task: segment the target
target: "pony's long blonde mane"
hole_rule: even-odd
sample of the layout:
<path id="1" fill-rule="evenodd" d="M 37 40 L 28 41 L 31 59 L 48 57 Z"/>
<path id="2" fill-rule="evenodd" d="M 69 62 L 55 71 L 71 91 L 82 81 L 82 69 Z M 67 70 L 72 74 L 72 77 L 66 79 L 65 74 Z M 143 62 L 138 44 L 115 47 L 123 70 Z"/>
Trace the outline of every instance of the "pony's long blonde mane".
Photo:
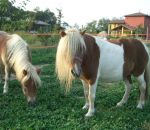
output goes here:
<path id="1" fill-rule="evenodd" d="M 34 82 L 36 86 L 41 86 L 41 81 L 38 75 L 34 66 L 30 63 L 28 65 L 27 63 L 24 69 L 27 71 L 27 75 L 26 76 L 22 75 L 22 81 L 21 79 L 22 84 L 25 84 L 26 82 L 26 80 L 27 82 L 30 77 Z"/>
<path id="2" fill-rule="evenodd" d="M 73 78 L 74 79 L 73 75 L 71 73 L 71 67 L 73 60 L 76 55 L 76 53 L 80 51 L 81 54 L 85 53 L 86 47 L 83 37 L 77 29 L 70 29 L 66 31 L 66 35 L 60 39 L 57 50 L 56 59 L 56 72 L 60 81 L 60 83 L 64 84 L 64 82 L 69 89 L 72 83 Z"/>
<path id="3" fill-rule="evenodd" d="M 16 34 L 12 34 L 14 35 L 8 35 L 8 39 L 9 39 L 7 42 L 6 49 L 7 47 L 7 60 L 8 58 L 10 68 L 13 68 L 15 70 L 17 79 L 23 84 L 31 77 L 33 81 L 34 81 L 37 86 L 40 86 L 41 82 L 41 81 L 37 73 L 35 68 L 31 63 L 31 57 L 28 45 L 27 44 L 21 37 Z M 23 74 L 23 70 L 25 70 L 27 71 L 27 75 L 25 77 Z"/>

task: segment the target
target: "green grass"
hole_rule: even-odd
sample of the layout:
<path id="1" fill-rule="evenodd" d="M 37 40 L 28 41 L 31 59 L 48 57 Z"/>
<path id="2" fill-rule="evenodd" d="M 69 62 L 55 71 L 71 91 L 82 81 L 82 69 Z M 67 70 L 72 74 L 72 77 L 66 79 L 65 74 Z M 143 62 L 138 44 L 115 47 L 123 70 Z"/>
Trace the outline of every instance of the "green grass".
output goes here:
<path id="1" fill-rule="evenodd" d="M 55 70 L 55 59 L 56 49 L 52 48 L 53 49 L 40 49 L 32 51 L 33 60 L 33 64 L 37 65 L 40 64 L 50 64 L 47 66 L 43 67 L 42 72 L 40 76 L 42 81 L 42 86 L 38 88 L 38 96 L 37 100 L 38 102 L 36 108 L 28 107 L 27 104 L 26 99 L 23 95 L 20 84 L 15 80 L 10 82 L 9 92 L 6 96 L 2 94 L 2 88 L 3 84 L 0 84 L 0 130 L 146 130 L 150 129 L 150 103 L 148 103 L 144 109 L 140 110 L 136 109 L 138 93 L 138 89 L 137 84 L 134 79 L 134 82 L 129 101 L 124 107 L 118 108 L 116 107 L 116 103 L 121 99 L 124 93 L 124 89 L 123 82 L 121 82 L 109 85 L 103 83 L 98 85 L 96 96 L 96 100 L 95 104 L 96 110 L 95 116 L 89 119 L 85 118 L 86 110 L 82 110 L 82 106 L 84 105 L 84 100 L 82 84 L 78 79 L 74 81 L 73 86 L 70 92 L 66 93 L 64 87 L 60 85 L 56 77 Z"/>
<path id="2" fill-rule="evenodd" d="M 37 65 L 42 64 L 52 64 L 50 63 L 55 62 L 55 57 L 56 49 L 54 48 L 44 48 L 42 49 L 32 49 L 32 63 L 36 65 L 39 64 Z"/>

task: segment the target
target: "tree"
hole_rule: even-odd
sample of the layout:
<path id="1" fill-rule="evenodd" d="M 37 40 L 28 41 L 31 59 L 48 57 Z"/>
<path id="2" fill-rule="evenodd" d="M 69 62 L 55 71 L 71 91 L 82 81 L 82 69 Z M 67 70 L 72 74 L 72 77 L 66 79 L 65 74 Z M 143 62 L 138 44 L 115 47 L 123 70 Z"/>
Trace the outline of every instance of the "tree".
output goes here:
<path id="1" fill-rule="evenodd" d="M 34 21 L 36 20 L 37 21 L 42 21 L 47 23 L 50 24 L 51 28 L 52 31 L 56 23 L 57 18 L 56 18 L 55 14 L 48 9 L 47 9 L 44 11 L 40 11 L 40 9 L 38 8 L 36 8 L 37 12 L 36 10 Z"/>
<path id="2" fill-rule="evenodd" d="M 97 31 L 99 32 L 106 31 L 107 33 L 108 29 L 108 25 L 110 21 L 111 20 L 103 18 L 99 20 L 97 26 Z"/>
<path id="3" fill-rule="evenodd" d="M 11 11 L 21 10 L 25 9 L 25 7 L 28 1 L 29 3 L 29 0 L 24 0 L 20 3 L 18 4 L 21 6 L 15 7 L 14 5 L 16 2 L 16 0 L 1 0 L 0 3 L 0 16 L 1 18 L 5 16 L 5 17 L 10 15 L 14 12 Z"/>
<path id="4" fill-rule="evenodd" d="M 64 17 L 62 13 L 62 10 L 61 9 L 57 9 L 58 12 L 57 21 L 56 29 L 59 30 L 63 27 L 61 27 L 62 21 L 63 16 Z"/>
<path id="5" fill-rule="evenodd" d="M 84 28 L 88 31 L 86 32 L 94 33 L 98 33 L 102 31 L 106 31 L 107 33 L 108 28 L 108 24 L 110 20 L 108 19 L 103 18 L 98 21 L 95 20 L 87 24 L 88 25 Z"/>
<path id="6" fill-rule="evenodd" d="M 25 6 L 27 1 L 28 1 L 30 0 L 26 0 L 22 1 L 22 4 L 21 2 L 19 7 L 15 7 L 14 5 L 16 1 L 14 0 L 9 0 L 11 1 L 7 0 L 3 0 L 1 1 L 0 2 L 0 29 L 4 28 L 2 27 L 8 24 L 10 25 L 14 23 L 13 22 L 19 19 L 24 19 L 24 13 L 23 9 Z"/>
<path id="7" fill-rule="evenodd" d="M 56 19 L 55 14 L 48 9 L 44 10 L 46 11 L 37 11 L 35 15 L 35 20 L 40 20 L 48 23 L 52 23 L 55 24 L 56 23 Z"/>
<path id="8" fill-rule="evenodd" d="M 95 20 L 87 24 L 86 29 L 87 32 L 93 33 L 97 33 L 97 21 Z"/>
<path id="9" fill-rule="evenodd" d="M 70 27 L 70 26 L 67 22 L 63 22 L 62 25 L 64 28 Z"/>
<path id="10" fill-rule="evenodd" d="M 2 0 L 4 1 L 0 1 L 0 30 L 3 24 L 3 22 L 4 24 L 6 20 L 7 22 L 10 14 L 10 10 L 12 6 L 11 2 L 10 2 L 7 0 Z"/>
<path id="11" fill-rule="evenodd" d="M 76 22 L 73 27 L 79 29 L 80 28 L 78 24 Z"/>
<path id="12" fill-rule="evenodd" d="M 146 29 L 141 25 L 138 25 L 140 26 L 136 26 L 138 27 L 134 30 L 135 34 L 144 34 L 144 33 Z"/>
<path id="13" fill-rule="evenodd" d="M 16 2 L 16 0 L 3 0 L 1 1 L 0 2 L 0 30 L 8 31 L 15 30 L 31 30 L 32 27 L 34 22 L 37 20 L 40 20 L 45 22 L 51 25 L 51 30 L 53 29 L 56 23 L 57 18 L 56 18 L 55 14 L 48 9 L 47 9 L 44 11 L 40 11 L 40 8 L 37 7 L 35 10 L 36 10 L 36 12 L 30 11 L 24 11 L 26 3 L 30 0 L 23 0 L 19 5 L 18 7 L 14 6 Z"/>

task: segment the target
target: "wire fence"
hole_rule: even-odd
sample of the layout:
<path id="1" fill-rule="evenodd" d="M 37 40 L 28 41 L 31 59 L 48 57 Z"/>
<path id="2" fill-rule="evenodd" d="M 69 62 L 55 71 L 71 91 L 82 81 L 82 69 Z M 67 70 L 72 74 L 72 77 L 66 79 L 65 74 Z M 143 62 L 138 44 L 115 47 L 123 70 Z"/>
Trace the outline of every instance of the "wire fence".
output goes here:
<path id="1" fill-rule="evenodd" d="M 58 33 L 47 33 L 37 34 L 25 33 L 20 35 L 29 43 L 30 48 L 38 49 L 39 48 L 56 48 L 59 41 L 60 37 Z M 98 37 L 104 38 L 104 37 L 108 39 L 114 39 L 123 38 L 121 37 L 126 38 L 137 38 L 141 40 L 145 43 L 150 43 L 150 34 L 122 34 L 124 35 L 120 34 L 101 34 L 91 33 L 87 33 L 87 34 L 95 36 L 100 36 Z"/>
<path id="2" fill-rule="evenodd" d="M 44 49 L 51 48 L 56 48 L 57 46 L 58 45 L 54 45 L 50 46 L 30 46 L 31 49 L 43 49 L 46 48 Z"/>

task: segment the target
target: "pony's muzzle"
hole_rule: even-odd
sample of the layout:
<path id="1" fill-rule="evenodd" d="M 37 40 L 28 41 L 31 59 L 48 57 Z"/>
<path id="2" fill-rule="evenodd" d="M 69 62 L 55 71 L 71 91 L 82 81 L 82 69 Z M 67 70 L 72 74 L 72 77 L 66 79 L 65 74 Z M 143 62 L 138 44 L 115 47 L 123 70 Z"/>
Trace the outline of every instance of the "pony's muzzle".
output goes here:
<path id="1" fill-rule="evenodd" d="M 81 74 L 82 71 L 81 66 L 80 64 L 75 64 L 73 68 L 71 70 L 72 75 L 75 77 L 79 78 Z"/>
<path id="2" fill-rule="evenodd" d="M 74 77 L 79 78 L 82 72 L 81 68 L 80 70 L 79 68 L 78 71 L 75 71 L 75 69 L 72 69 L 71 72 Z"/>
<path id="3" fill-rule="evenodd" d="M 29 107 L 35 107 L 37 103 L 35 102 L 37 101 L 29 101 L 28 104 Z"/>
<path id="4" fill-rule="evenodd" d="M 37 103 L 36 104 L 36 99 L 34 98 L 28 98 L 28 106 L 33 107 L 35 107 Z"/>
<path id="5" fill-rule="evenodd" d="M 81 76 L 74 71 L 75 70 L 71 70 L 72 75 L 75 77 L 79 78 Z"/>

